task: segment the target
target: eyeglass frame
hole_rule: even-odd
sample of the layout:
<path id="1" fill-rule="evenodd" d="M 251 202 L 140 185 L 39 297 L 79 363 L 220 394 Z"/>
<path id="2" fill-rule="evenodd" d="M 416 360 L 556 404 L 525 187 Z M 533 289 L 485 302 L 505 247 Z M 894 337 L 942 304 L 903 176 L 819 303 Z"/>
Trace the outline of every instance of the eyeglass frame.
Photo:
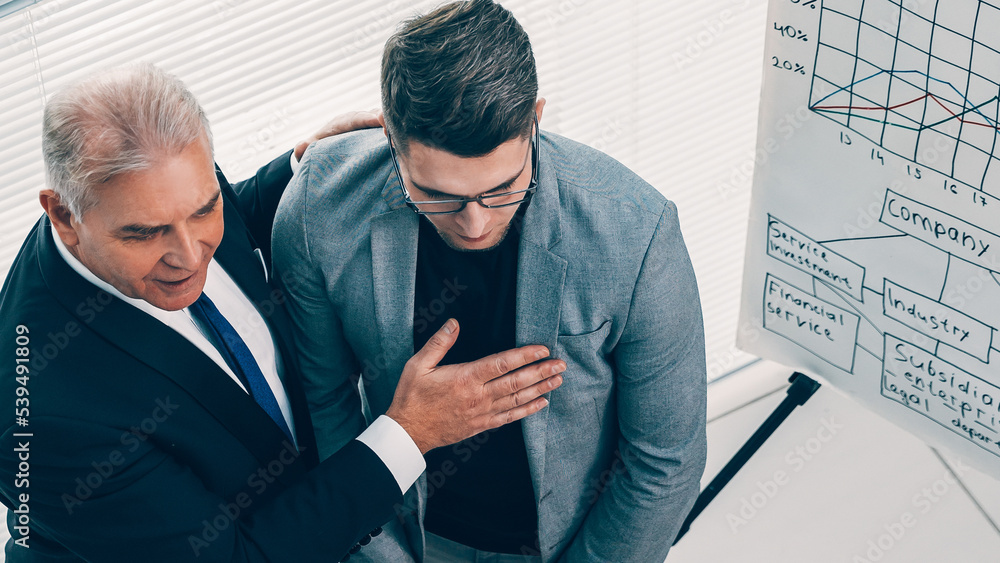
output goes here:
<path id="1" fill-rule="evenodd" d="M 539 158 L 540 130 L 538 126 L 537 115 L 533 111 L 534 131 L 532 145 L 532 175 L 527 188 L 500 194 L 484 194 L 471 198 L 461 198 L 419 201 L 413 201 L 410 197 L 406 188 L 401 174 L 392 140 L 387 127 L 386 131 L 391 159 L 405 202 L 416 213 L 422 215 L 450 215 L 462 212 L 470 202 L 476 202 L 485 209 L 495 209 L 518 205 L 530 200 L 537 187 L 537 182 Z M 458 209 L 450 211 L 422 211 L 416 206 L 422 204 L 447 204 L 449 203 L 462 203 Z M 482 200 L 524 193 L 525 197 L 518 201 L 495 205 L 488 205 Z"/>

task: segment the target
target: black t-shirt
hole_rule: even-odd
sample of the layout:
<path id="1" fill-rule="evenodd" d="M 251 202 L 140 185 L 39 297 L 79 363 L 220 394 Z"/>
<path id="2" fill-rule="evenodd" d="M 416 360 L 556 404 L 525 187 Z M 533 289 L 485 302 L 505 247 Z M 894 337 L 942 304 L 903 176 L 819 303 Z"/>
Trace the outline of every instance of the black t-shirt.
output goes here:
<path id="1" fill-rule="evenodd" d="M 537 512 L 520 421 L 475 436 L 457 444 L 427 452 L 428 499 L 425 526 L 429 532 L 480 550 L 502 553 L 537 554 Z M 482 251 L 457 251 L 448 246 L 425 217 L 421 217 L 420 224 L 414 306 L 414 346 L 419 350 L 448 318 L 456 318 L 460 324 L 458 340 L 442 361 L 442 365 L 468 362 L 515 347 L 515 314 L 519 228 L 523 206 L 504 240 L 494 249 Z"/>

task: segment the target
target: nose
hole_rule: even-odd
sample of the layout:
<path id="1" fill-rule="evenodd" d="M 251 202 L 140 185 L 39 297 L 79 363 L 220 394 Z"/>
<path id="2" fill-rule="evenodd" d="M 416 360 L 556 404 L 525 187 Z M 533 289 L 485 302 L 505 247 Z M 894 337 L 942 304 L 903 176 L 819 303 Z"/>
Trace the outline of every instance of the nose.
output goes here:
<path id="1" fill-rule="evenodd" d="M 487 209 L 475 202 L 468 202 L 466 206 L 456 217 L 456 221 L 463 231 L 463 236 L 470 238 L 478 238 L 486 234 L 489 224 L 491 210 Z"/>
<path id="2" fill-rule="evenodd" d="M 164 262 L 171 267 L 191 271 L 196 270 L 200 265 L 202 258 L 201 246 L 195 233 L 183 226 L 172 230 L 168 237 L 169 247 L 163 258 Z"/>

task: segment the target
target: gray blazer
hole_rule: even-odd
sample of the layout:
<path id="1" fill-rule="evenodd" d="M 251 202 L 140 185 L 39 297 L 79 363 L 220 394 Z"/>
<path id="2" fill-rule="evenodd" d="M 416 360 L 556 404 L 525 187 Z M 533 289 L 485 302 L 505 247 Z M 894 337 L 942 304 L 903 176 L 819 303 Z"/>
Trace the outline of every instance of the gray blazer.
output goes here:
<path id="1" fill-rule="evenodd" d="M 662 562 L 697 493 L 706 455 L 705 419 L 706 377 L 703 326 L 695 277 L 679 228 L 676 207 L 620 163 L 597 151 L 554 134 L 542 133 L 538 188 L 525 214 L 519 249 L 516 322 L 516 345 L 543 344 L 568 364 L 564 384 L 550 394 L 550 406 L 522 423 L 537 509 L 543 561 Z M 413 353 L 415 274 L 419 217 L 405 205 L 382 131 L 367 130 L 324 140 L 311 147 L 298 174 L 287 188 L 275 221 L 273 249 L 276 275 L 290 295 L 298 350 L 322 460 L 360 433 L 369 418 L 386 412 L 404 365 Z M 428 489 L 426 473 L 407 494 L 387 532 L 359 554 L 373 561 L 423 560 L 422 518 Z"/>

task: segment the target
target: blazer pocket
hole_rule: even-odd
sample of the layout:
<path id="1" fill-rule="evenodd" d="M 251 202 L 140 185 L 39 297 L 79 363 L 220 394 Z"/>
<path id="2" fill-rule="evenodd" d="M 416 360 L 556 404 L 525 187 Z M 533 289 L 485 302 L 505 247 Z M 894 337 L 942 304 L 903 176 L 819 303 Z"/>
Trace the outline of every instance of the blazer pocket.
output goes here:
<path id="1" fill-rule="evenodd" d="M 560 342 L 566 341 L 571 342 L 577 341 L 577 339 L 586 340 L 601 334 L 606 338 L 607 334 L 610 332 L 611 324 L 611 320 L 606 320 L 594 330 L 593 330 L 575 334 L 558 334 L 557 337 Z"/>
<path id="2" fill-rule="evenodd" d="M 612 372 L 607 357 L 610 347 L 607 341 L 612 326 L 610 320 L 607 320 L 596 329 L 585 333 L 557 336 L 557 341 L 553 356 L 564 360 L 567 364 L 567 376 L 565 386 L 578 392 L 586 390 L 588 403 L 589 397 L 607 392 L 612 382 Z M 581 400 L 585 397 L 577 397 Z"/>

